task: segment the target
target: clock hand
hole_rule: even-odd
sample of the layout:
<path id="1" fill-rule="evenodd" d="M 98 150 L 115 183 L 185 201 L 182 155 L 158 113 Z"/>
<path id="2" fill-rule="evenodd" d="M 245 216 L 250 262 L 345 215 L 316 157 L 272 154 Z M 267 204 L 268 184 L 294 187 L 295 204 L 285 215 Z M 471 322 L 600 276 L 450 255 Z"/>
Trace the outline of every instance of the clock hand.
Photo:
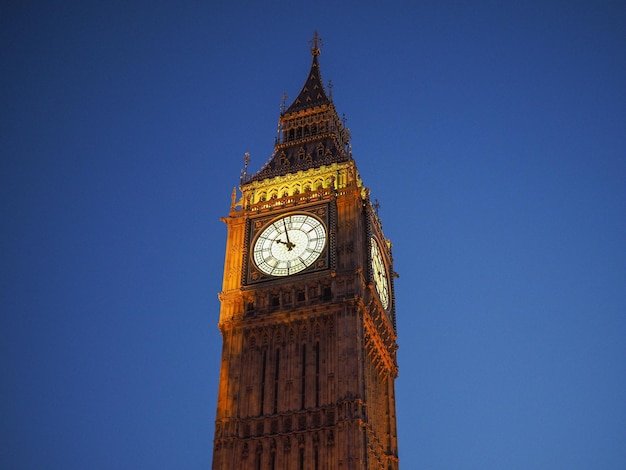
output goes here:
<path id="1" fill-rule="evenodd" d="M 287 238 L 287 242 L 286 244 L 288 251 L 291 251 L 292 248 L 295 247 L 295 244 L 291 243 L 289 239 L 288 230 L 286 226 L 286 223 L 284 218 L 283 220 L 284 227 L 285 229 L 285 233 Z"/>
<path id="2" fill-rule="evenodd" d="M 291 251 L 294 246 L 295 248 L 295 244 L 287 242 L 285 242 L 279 239 L 276 239 L 275 242 L 277 243 L 286 245 L 288 251 Z"/>

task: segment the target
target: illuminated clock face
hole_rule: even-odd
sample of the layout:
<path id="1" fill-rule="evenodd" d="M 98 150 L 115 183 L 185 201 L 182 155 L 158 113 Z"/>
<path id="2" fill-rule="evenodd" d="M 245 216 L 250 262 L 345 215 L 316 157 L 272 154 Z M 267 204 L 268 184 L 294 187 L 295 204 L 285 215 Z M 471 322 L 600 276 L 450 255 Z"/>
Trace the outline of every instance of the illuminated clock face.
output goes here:
<path id="1" fill-rule="evenodd" d="M 324 225 L 316 218 L 307 214 L 294 214 L 276 219 L 264 228 L 254 243 L 253 256 L 255 264 L 263 273 L 273 276 L 286 276 L 298 273 L 310 266 L 319 258 L 326 244 L 327 235 Z"/>
<path id="2" fill-rule="evenodd" d="M 389 295 L 389 285 L 385 265 L 377 241 L 373 238 L 371 238 L 371 254 L 372 270 L 375 287 L 383 307 L 386 311 L 388 309 L 390 300 Z"/>

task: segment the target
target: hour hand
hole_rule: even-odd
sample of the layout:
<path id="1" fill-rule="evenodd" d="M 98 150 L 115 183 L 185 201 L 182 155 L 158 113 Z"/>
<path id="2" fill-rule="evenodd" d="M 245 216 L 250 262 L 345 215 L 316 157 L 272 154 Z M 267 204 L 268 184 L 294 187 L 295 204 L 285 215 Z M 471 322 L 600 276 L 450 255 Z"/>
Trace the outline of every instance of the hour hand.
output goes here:
<path id="1" fill-rule="evenodd" d="M 282 244 L 286 245 L 288 251 L 291 251 L 292 248 L 296 246 L 294 244 L 289 242 L 290 241 L 285 242 L 279 239 L 276 239 L 276 243 Z"/>

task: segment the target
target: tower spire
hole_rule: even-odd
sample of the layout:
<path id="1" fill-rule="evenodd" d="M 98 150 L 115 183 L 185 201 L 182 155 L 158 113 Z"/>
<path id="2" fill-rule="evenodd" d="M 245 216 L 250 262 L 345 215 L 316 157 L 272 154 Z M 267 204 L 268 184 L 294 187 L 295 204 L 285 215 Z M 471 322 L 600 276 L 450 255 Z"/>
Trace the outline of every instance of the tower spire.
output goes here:
<path id="1" fill-rule="evenodd" d="M 322 41 L 316 30 L 313 37 L 309 43 L 312 56 L 311 68 L 299 93 L 290 105 L 286 107 L 286 94 L 283 95 L 273 155 L 263 168 L 250 179 L 256 181 L 297 171 L 349 160 L 349 131 L 345 127 L 345 121 L 340 120 L 331 98 L 325 89 L 320 72 L 319 58 Z M 332 85 L 328 88 L 332 91 Z"/>
<path id="2" fill-rule="evenodd" d="M 312 61 L 311 68 L 306 81 L 302 89 L 293 102 L 286 110 L 286 114 L 305 109 L 311 109 L 317 106 L 328 105 L 332 102 L 326 93 L 321 76 L 318 57 L 321 53 L 322 40 L 315 30 L 313 38 L 309 43 L 311 46 Z"/>

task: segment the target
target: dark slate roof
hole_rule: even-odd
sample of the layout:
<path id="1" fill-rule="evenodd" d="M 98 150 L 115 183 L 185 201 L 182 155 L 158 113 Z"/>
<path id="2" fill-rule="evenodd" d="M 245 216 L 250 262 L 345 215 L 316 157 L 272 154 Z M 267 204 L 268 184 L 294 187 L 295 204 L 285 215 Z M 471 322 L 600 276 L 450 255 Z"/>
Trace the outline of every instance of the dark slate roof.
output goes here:
<path id="1" fill-rule="evenodd" d="M 288 145 L 279 149 L 259 172 L 246 178 L 243 182 L 258 181 L 273 177 L 330 164 L 348 161 L 350 158 L 347 152 L 339 146 L 337 140 L 330 136 L 320 139 L 305 141 L 299 141 L 294 145 Z"/>
<path id="2" fill-rule="evenodd" d="M 251 182 L 330 164 L 351 160 L 349 148 L 349 131 L 345 128 L 338 116 L 331 100 L 327 95 L 321 77 L 318 56 L 320 55 L 319 38 L 316 32 L 311 50 L 313 58 L 311 68 L 304 86 L 297 97 L 287 110 L 280 114 L 279 131 L 272 156 L 259 172 L 253 175 L 243 177 L 242 184 Z M 303 115 L 316 117 L 316 124 L 310 125 L 300 121 Z M 290 134 L 282 130 L 285 125 L 290 129 Z M 318 127 L 318 123 L 324 124 Z"/>
<path id="3" fill-rule="evenodd" d="M 288 114 L 305 109 L 309 109 L 326 104 L 327 105 L 331 103 L 331 101 L 326 94 L 321 77 L 320 69 L 318 59 L 318 54 L 313 53 L 313 59 L 308 78 L 296 99 L 294 101 L 285 112 L 284 114 Z"/>

